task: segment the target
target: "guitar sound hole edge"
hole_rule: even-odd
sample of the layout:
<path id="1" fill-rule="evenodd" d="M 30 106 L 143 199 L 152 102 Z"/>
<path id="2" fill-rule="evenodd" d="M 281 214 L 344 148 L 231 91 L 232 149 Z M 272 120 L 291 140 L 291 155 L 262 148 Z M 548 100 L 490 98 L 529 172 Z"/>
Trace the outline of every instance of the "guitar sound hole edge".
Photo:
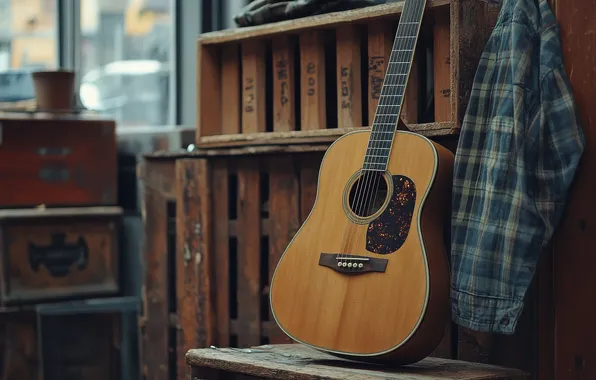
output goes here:
<path id="1" fill-rule="evenodd" d="M 343 199 L 343 206 L 346 214 L 349 219 L 356 224 L 368 224 L 382 214 L 388 205 L 393 191 L 393 184 L 392 175 L 387 171 L 382 172 L 378 171 L 370 171 L 359 169 L 349 179 L 345 187 Z M 361 206 L 365 201 L 370 204 L 370 197 L 374 195 L 374 200 L 372 206 L 367 208 L 372 208 L 371 212 L 356 212 L 352 207 L 352 197 L 357 196 L 362 197 L 356 207 Z M 384 193 L 381 204 L 378 204 L 379 198 L 374 194 L 380 191 Z M 358 188 L 359 183 L 362 185 Z"/>

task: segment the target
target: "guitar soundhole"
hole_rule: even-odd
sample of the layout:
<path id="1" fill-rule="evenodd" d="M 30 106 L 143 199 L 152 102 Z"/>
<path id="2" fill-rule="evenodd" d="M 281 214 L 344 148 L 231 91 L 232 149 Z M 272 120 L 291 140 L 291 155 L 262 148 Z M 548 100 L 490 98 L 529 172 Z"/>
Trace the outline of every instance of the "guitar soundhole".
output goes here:
<path id="1" fill-rule="evenodd" d="M 364 218 L 370 217 L 379 211 L 386 201 L 388 190 L 387 181 L 384 172 L 363 170 L 358 179 L 352 184 L 349 195 L 349 206 L 351 210 L 357 217 Z"/>

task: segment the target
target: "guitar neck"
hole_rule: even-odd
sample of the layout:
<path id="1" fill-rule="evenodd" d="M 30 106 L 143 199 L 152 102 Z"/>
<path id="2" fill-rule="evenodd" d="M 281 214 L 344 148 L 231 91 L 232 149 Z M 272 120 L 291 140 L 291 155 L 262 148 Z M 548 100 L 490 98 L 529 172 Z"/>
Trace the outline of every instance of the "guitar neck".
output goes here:
<path id="1" fill-rule="evenodd" d="M 387 67 L 381 92 L 363 165 L 364 170 L 384 171 L 386 169 L 404 98 L 409 75 L 419 34 L 420 26 L 425 8 L 426 0 L 405 0 L 405 2 L 398 26 Z"/>

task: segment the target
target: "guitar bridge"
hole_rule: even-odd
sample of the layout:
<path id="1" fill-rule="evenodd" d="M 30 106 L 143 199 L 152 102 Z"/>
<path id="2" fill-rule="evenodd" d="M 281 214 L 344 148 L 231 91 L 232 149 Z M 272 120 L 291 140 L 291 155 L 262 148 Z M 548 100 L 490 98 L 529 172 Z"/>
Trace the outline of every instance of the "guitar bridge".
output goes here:
<path id="1" fill-rule="evenodd" d="M 319 261 L 319 265 L 324 266 L 345 274 L 360 274 L 372 272 L 385 272 L 388 259 L 375 258 L 364 256 L 348 254 L 328 253 L 321 253 Z"/>

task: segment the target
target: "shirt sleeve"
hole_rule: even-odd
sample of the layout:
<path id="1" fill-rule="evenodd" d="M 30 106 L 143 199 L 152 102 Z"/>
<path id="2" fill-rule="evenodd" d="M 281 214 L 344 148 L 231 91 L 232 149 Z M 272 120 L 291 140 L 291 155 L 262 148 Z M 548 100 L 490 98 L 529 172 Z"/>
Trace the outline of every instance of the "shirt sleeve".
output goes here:
<path id="1" fill-rule="evenodd" d="M 537 152 L 536 165 L 533 172 L 533 179 L 535 199 L 535 206 L 544 224 L 545 230 L 545 236 L 544 247 L 548 243 L 562 216 L 569 191 L 585 146 L 584 136 L 576 112 L 571 86 L 562 63 L 556 67 L 548 71 L 541 81 L 541 104 L 542 112 L 541 129 L 537 131 L 539 148 Z"/>

